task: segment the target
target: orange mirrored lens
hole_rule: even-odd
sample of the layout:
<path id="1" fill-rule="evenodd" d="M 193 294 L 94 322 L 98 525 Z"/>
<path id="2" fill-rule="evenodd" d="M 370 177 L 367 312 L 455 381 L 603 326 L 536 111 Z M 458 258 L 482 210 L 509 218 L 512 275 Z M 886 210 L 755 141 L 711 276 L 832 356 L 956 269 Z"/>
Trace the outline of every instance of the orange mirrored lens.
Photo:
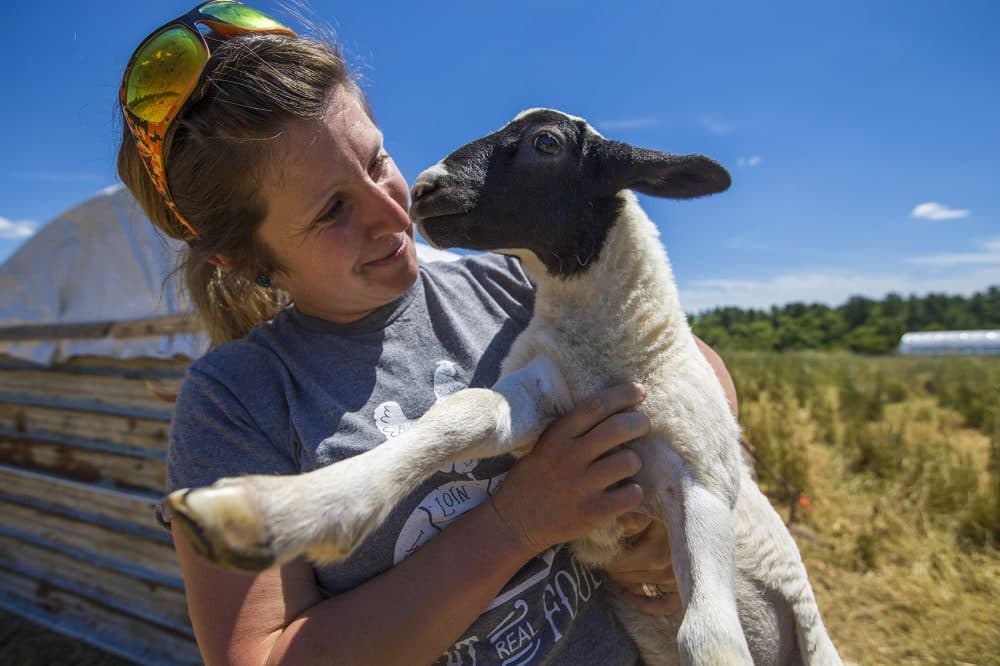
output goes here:
<path id="1" fill-rule="evenodd" d="M 208 3 L 200 8 L 199 12 L 204 15 L 210 16 L 243 30 L 264 32 L 269 31 L 291 31 L 270 17 L 254 9 L 238 3 L 228 2 Z"/>
<path id="2" fill-rule="evenodd" d="M 208 55 L 200 38 L 186 27 L 176 26 L 164 30 L 147 41 L 133 59 L 127 82 L 126 104 L 129 111 L 146 122 L 159 123 L 178 110 L 196 85 Z"/>

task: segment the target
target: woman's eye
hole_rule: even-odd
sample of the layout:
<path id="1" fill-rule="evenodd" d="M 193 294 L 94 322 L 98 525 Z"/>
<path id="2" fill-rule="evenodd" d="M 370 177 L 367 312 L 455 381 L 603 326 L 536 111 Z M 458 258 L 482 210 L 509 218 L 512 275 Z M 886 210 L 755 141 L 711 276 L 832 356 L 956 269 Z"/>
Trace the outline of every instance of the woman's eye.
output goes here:
<path id="1" fill-rule="evenodd" d="M 391 159 L 388 154 L 382 153 L 376 157 L 369 170 L 370 176 L 374 179 L 382 175 L 385 171 L 389 161 Z"/>
<path id="2" fill-rule="evenodd" d="M 559 141 L 554 135 L 548 132 L 541 132 L 533 139 L 533 146 L 540 151 L 549 154 L 557 154 L 561 148 Z"/>
<path id="3" fill-rule="evenodd" d="M 336 220 L 343 208 L 343 202 L 338 200 L 331 205 L 329 209 L 320 216 L 319 221 L 328 222 Z"/>

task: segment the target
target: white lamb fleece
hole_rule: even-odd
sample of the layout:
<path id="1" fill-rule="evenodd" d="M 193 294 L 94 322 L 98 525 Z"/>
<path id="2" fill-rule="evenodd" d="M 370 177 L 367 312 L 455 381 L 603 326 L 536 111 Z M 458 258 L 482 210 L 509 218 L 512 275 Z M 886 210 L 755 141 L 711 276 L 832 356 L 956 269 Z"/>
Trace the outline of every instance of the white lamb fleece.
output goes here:
<path id="1" fill-rule="evenodd" d="M 706 520 L 704 548 L 728 541 L 737 543 L 733 558 L 701 572 L 688 560 L 674 571 L 695 570 L 679 583 L 689 594 L 695 577 L 703 590 L 704 622 L 693 623 L 694 654 L 680 655 L 675 637 L 681 629 L 679 618 L 650 619 L 621 604 L 615 607 L 640 647 L 646 664 L 692 663 L 747 663 L 751 656 L 741 649 L 713 651 L 709 637 L 721 623 L 743 636 L 758 663 L 784 663 L 801 649 L 801 663 L 834 664 L 841 663 L 824 627 L 798 551 L 784 525 L 756 485 L 737 448 L 739 429 L 713 370 L 697 347 L 682 309 L 669 261 L 656 229 L 630 190 L 618 195 L 625 203 L 600 252 L 588 269 L 570 279 L 552 276 L 533 252 L 512 250 L 538 289 L 534 314 L 529 326 L 516 340 L 503 364 L 503 374 L 508 376 L 540 358 L 552 360 L 569 391 L 568 404 L 573 404 L 607 386 L 638 379 L 648 390 L 641 407 L 652 423 L 652 435 L 630 445 L 644 460 L 638 479 L 648 501 L 647 510 L 658 517 L 679 511 L 678 495 L 685 495 L 684 511 Z M 594 566 L 603 567 L 622 550 L 621 530 L 612 522 L 571 546 L 579 559 Z M 789 618 L 769 607 L 768 591 L 788 603 Z M 717 600 L 727 597 L 734 599 L 747 628 Z M 778 640 L 782 629 L 787 637 L 798 635 L 799 647 Z M 699 548 L 691 544 L 689 549 L 695 558 Z M 677 453 L 664 458 L 664 449 Z"/>
<path id="2" fill-rule="evenodd" d="M 708 481 L 712 489 L 735 504 L 737 489 L 732 482 L 738 457 L 730 442 L 738 441 L 739 430 L 727 407 L 726 398 L 708 362 L 698 350 L 681 307 L 668 258 L 659 239 L 659 233 L 629 190 L 618 195 L 626 202 L 622 214 L 610 232 L 598 259 L 583 273 L 571 280 L 550 277 L 532 252 L 516 252 L 524 268 L 537 287 L 535 311 L 530 324 L 514 344 L 502 368 L 506 375 L 539 355 L 555 359 L 569 385 L 574 403 L 608 386 L 636 379 L 648 389 L 641 408 L 653 423 L 653 430 L 668 439 L 697 477 Z M 705 459 L 706 437 L 715 441 L 718 452 Z M 698 442 L 692 448 L 684 447 L 687 442 Z"/>

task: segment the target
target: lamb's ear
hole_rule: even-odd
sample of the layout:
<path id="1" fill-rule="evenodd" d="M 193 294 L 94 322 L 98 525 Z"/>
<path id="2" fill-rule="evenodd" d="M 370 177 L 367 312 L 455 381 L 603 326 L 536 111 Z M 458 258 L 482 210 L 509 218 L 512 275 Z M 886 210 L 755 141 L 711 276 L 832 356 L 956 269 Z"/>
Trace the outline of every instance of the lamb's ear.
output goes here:
<path id="1" fill-rule="evenodd" d="M 716 193 L 726 190 L 731 184 L 730 175 L 721 165 L 702 155 L 676 155 L 638 148 L 616 142 L 608 142 L 605 165 L 608 175 L 618 189 L 632 189 L 651 196 L 676 199 L 687 199 Z"/>

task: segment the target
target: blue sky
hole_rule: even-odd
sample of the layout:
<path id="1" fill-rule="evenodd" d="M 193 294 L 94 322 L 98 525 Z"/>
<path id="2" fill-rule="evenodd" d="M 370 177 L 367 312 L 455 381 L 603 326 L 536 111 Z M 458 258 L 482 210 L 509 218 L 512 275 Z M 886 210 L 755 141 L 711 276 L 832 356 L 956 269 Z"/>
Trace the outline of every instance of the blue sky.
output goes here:
<path id="1" fill-rule="evenodd" d="M 1000 41 L 996 37 L 1000 4 L 988 1 L 690 2 L 652 1 L 592 3 L 541 0 L 493 2 L 399 2 L 310 0 L 311 12 L 334 28 L 351 62 L 363 77 L 390 149 L 408 179 L 463 142 L 500 126 L 522 108 L 545 105 L 585 117 L 608 137 L 672 152 L 709 154 L 729 168 L 735 183 L 727 193 L 690 203 L 643 199 L 670 254 L 687 311 L 719 305 L 764 306 L 796 300 L 841 303 L 851 294 L 970 293 L 1000 282 Z M 0 10 L 10 34 L 0 44 L 0 75 L 5 84 L 0 157 L 0 262 L 57 214 L 115 182 L 116 94 L 125 60 L 147 32 L 194 5 L 187 0 L 78 2 L 9 0 Z M 253 4 L 278 17 L 288 17 L 274 1 Z"/>

